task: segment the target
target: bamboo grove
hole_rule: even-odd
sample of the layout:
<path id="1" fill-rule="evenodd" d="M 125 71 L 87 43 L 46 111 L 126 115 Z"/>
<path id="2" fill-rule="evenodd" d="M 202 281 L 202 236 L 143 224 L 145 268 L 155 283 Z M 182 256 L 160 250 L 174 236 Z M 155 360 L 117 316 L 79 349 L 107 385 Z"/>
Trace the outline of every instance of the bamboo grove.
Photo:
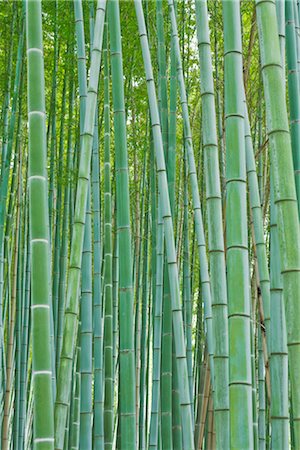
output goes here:
<path id="1" fill-rule="evenodd" d="M 0 403 L 1 450 L 125 450 L 300 449 L 300 2 L 296 0 L 8 0 L 0 3 Z"/>

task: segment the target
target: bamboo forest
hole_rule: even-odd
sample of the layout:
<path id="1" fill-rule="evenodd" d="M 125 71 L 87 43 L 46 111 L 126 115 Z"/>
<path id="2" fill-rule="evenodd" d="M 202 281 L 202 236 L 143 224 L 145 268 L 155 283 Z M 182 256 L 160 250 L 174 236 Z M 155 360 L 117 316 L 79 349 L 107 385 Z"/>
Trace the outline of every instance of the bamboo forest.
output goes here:
<path id="1" fill-rule="evenodd" d="M 300 450 L 300 0 L 1 0 L 0 5 L 0 450 Z"/>

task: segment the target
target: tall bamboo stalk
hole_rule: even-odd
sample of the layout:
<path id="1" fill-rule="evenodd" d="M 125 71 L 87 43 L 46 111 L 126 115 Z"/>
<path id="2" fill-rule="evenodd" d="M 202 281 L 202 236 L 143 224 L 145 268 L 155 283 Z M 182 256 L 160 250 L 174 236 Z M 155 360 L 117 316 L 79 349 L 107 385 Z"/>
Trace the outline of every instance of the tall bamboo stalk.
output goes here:
<path id="1" fill-rule="evenodd" d="M 210 255 L 210 268 L 212 300 L 213 333 L 215 337 L 214 351 L 214 405 L 216 432 L 217 446 L 229 446 L 229 414 L 228 367 L 228 335 L 227 312 L 226 271 L 224 251 L 222 203 L 219 164 L 219 157 L 216 120 L 212 66 L 208 20 L 207 4 L 205 0 L 196 0 L 196 8 L 197 30 L 200 65 L 200 77 L 202 101 L 202 123 L 205 172 L 206 176 L 206 197 L 208 217 L 208 243 Z"/>
<path id="2" fill-rule="evenodd" d="M 44 74 L 42 32 L 42 17 L 41 4 L 39 0 L 26 2 L 27 55 L 28 61 L 28 105 L 29 127 L 29 164 L 28 173 L 30 240 L 31 252 L 31 283 L 33 334 L 33 359 L 32 363 L 33 377 L 34 409 L 34 432 L 33 443 L 35 449 L 54 449 L 54 423 L 52 389 L 51 379 L 52 373 L 50 337 L 50 317 L 52 310 L 50 303 L 50 286 L 48 202 L 47 204 L 48 190 L 46 167 L 46 142 Z"/>
<path id="3" fill-rule="evenodd" d="M 104 60 L 104 86 L 105 90 L 104 107 L 104 203 L 104 288 L 105 315 L 104 330 L 104 348 L 105 370 L 105 386 L 104 423 L 105 448 L 112 449 L 113 439 L 114 413 L 114 405 L 113 352 L 113 307 L 112 284 L 112 213 L 111 190 L 110 136 L 110 115 L 109 92 L 109 73 L 107 39 L 107 35 L 105 35 Z"/>
<path id="4" fill-rule="evenodd" d="M 250 312 L 248 248 L 247 217 L 245 146 L 244 135 L 243 75 L 241 31 L 239 2 L 234 0 L 223 1 L 225 84 L 225 120 L 226 142 L 226 254 L 229 331 L 229 372 L 230 448 L 253 448 L 251 369 Z"/>
<path id="5" fill-rule="evenodd" d="M 267 129 L 270 141 L 271 173 L 274 189 L 274 203 L 276 204 L 282 278 L 283 282 L 283 299 L 285 306 L 287 329 L 287 337 L 293 411 L 293 425 L 296 448 L 300 443 L 300 398 L 297 386 L 297 375 L 300 364 L 300 332 L 296 318 L 300 314 L 298 298 L 300 289 L 300 236 L 295 185 L 293 174 L 293 167 L 291 145 L 288 124 L 287 111 L 285 105 L 284 87 L 282 81 L 282 72 L 275 3 L 273 1 L 263 2 L 258 0 L 256 4 L 260 45 L 265 98 L 268 106 L 266 110 L 267 120 Z"/>
<path id="6" fill-rule="evenodd" d="M 55 445 L 56 449 L 63 450 L 64 440 L 64 432 L 68 411 L 70 395 L 70 385 L 72 369 L 72 360 L 74 355 L 78 321 L 79 292 L 80 282 L 80 275 L 84 234 L 84 228 L 86 209 L 86 205 L 89 183 L 91 155 L 92 151 L 93 134 L 97 97 L 99 73 L 101 58 L 104 23 L 106 4 L 106 0 L 99 0 L 97 6 L 93 47 L 91 61 L 91 67 L 84 126 L 84 132 L 80 157 L 73 231 L 71 244 L 70 265 L 66 301 L 64 328 L 62 348 L 59 367 L 55 408 L 55 437 L 56 441 Z"/>
<path id="7" fill-rule="evenodd" d="M 174 237 L 172 219 L 171 215 L 166 173 L 163 151 L 163 144 L 153 75 L 147 34 L 146 30 L 142 5 L 140 0 L 135 0 L 135 7 L 139 30 L 144 62 L 147 84 L 152 130 L 156 155 L 156 162 L 159 190 L 161 197 L 162 214 L 164 219 L 164 227 L 166 242 L 166 248 L 172 307 L 173 328 L 177 331 L 174 335 L 180 394 L 181 414 L 183 426 L 185 429 L 183 436 L 183 448 L 194 449 L 192 423 L 191 406 L 189 393 L 186 354 L 184 342 L 182 314 L 180 304 L 179 294 L 178 273 Z"/>
<path id="8" fill-rule="evenodd" d="M 114 119 L 115 140 L 116 200 L 118 205 L 117 212 L 117 228 L 119 252 L 119 334 L 120 338 L 119 351 L 120 358 L 119 383 L 120 395 L 119 399 L 120 415 L 121 447 L 125 449 L 133 449 L 136 445 L 136 436 L 135 385 L 134 349 L 133 328 L 133 310 L 131 248 L 130 215 L 127 151 L 124 93 L 122 54 L 120 21 L 119 0 L 109 0 L 108 7 L 108 16 L 110 43 L 111 67 Z"/>

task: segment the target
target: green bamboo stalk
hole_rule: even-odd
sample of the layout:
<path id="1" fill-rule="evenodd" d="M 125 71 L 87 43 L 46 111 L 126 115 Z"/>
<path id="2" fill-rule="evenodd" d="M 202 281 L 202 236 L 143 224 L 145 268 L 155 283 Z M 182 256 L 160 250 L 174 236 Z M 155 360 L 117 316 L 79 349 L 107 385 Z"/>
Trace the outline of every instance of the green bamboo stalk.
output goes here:
<path id="1" fill-rule="evenodd" d="M 103 359 L 103 330 L 102 307 L 102 299 L 103 295 L 102 291 L 101 270 L 102 254 L 101 241 L 100 190 L 99 155 L 98 132 L 98 121 L 96 117 L 94 131 L 92 165 L 92 185 L 93 207 L 93 226 L 94 230 L 93 243 L 94 258 L 93 301 L 93 314 L 94 350 L 94 444 L 95 448 L 103 448 L 104 442 L 104 414 Z"/>
<path id="2" fill-rule="evenodd" d="M 258 384 L 259 404 L 258 425 L 258 429 L 259 449 L 264 450 L 266 447 L 266 409 L 265 386 L 265 376 L 264 357 L 262 347 L 262 334 L 261 329 L 262 328 L 258 327 Z"/>
<path id="3" fill-rule="evenodd" d="M 185 432 L 183 435 L 183 448 L 194 449 L 192 422 L 191 407 L 189 395 L 188 376 L 184 338 L 182 316 L 180 304 L 177 264 L 173 228 L 171 213 L 164 157 L 163 152 L 163 144 L 160 125 L 158 108 L 153 75 L 148 40 L 141 0 L 135 0 L 135 8 L 138 23 L 146 76 L 153 137 L 156 154 L 156 162 L 159 190 L 161 197 L 162 214 L 164 219 L 164 227 L 166 242 L 166 248 L 170 286 L 172 309 L 173 328 L 177 331 L 174 335 L 180 394 L 181 412 L 182 422 Z"/>
<path id="4" fill-rule="evenodd" d="M 5 231 L 4 258 L 7 258 L 6 254 L 10 253 L 12 258 L 18 258 L 20 263 L 16 274 L 15 263 L 12 264 L 11 285 L 11 306 L 13 303 L 13 286 L 17 283 L 17 291 L 15 295 L 16 299 L 16 326 L 15 335 L 16 339 L 15 352 L 15 381 L 14 385 L 15 395 L 11 397 L 10 406 L 11 412 L 14 412 L 13 417 L 13 430 L 15 443 L 18 443 L 19 412 L 20 398 L 20 371 L 21 357 L 20 353 L 21 341 L 21 333 L 20 335 L 21 323 L 22 301 L 21 280 L 23 257 L 23 236 L 21 226 L 23 218 L 23 202 L 19 192 L 19 187 L 22 183 L 21 176 L 21 171 L 22 141 L 21 129 L 22 111 L 22 95 L 19 96 L 18 103 L 18 116 L 14 149 L 14 161 L 10 187 L 9 200 L 7 208 L 7 213 Z M 13 247 L 18 239 L 19 249 L 17 255 Z M 23 73 L 21 73 L 21 79 L 20 92 L 22 92 L 23 80 Z M 11 389 L 6 382 L 7 389 L 3 388 L 1 398 L 5 390 L 8 391 Z M 25 24 L 22 18 L 22 40 Z M 16 236 L 16 228 L 19 228 L 20 236 Z M 9 352 L 9 346 L 7 341 L 7 349 Z M 5 415 L 4 417 L 3 426 L 5 423 Z M 3 369 L 5 368 L 6 364 L 3 364 Z M 15 239 L 11 237 L 11 232 Z M 7 395 L 5 391 L 5 400 Z M 5 403 L 4 405 L 4 414 L 5 412 Z M 21 208 L 20 212 L 17 211 Z M 3 408 L 2 400 L 1 404 Z M 17 281 L 15 279 L 17 276 Z"/>
<path id="5" fill-rule="evenodd" d="M 103 295 L 102 291 L 101 270 L 102 255 L 101 242 L 101 227 L 100 192 L 100 173 L 98 127 L 98 117 L 96 114 L 94 129 L 92 156 L 92 204 L 93 226 L 93 251 L 94 255 L 93 280 L 93 321 L 94 343 L 93 354 L 94 352 L 94 415 L 93 422 L 94 426 L 93 433 L 93 447 L 101 450 L 104 446 L 104 397 L 103 374 L 103 330 L 102 307 L 102 299 Z M 90 29 L 91 41 L 94 34 L 94 5 L 90 2 Z M 106 49 L 105 44 L 103 49 L 104 61 Z M 103 40 L 107 36 L 104 28 L 104 35 Z M 104 27 L 108 28 L 106 22 Z"/>
<path id="6" fill-rule="evenodd" d="M 137 231 L 138 235 L 136 238 L 137 262 L 136 279 L 135 318 L 135 349 L 136 371 L 136 426 L 137 446 L 139 445 L 138 441 L 139 437 L 139 421 L 140 399 L 140 384 L 141 362 L 141 343 L 142 321 L 141 314 L 142 316 L 142 304 L 143 300 L 142 295 L 142 276 L 143 270 L 141 262 L 143 261 L 143 253 L 142 238 L 144 222 L 143 218 L 144 214 L 144 208 L 145 202 L 144 195 L 142 195 L 140 205 L 138 205 L 138 209 L 141 213 L 141 220 L 137 220 Z M 146 152 L 144 152 L 143 173 L 141 177 L 140 188 L 141 193 L 143 194 L 145 190 L 146 176 Z"/>
<path id="7" fill-rule="evenodd" d="M 166 164 L 170 202 L 173 223 L 176 223 L 175 216 L 175 190 L 176 168 L 176 141 L 177 119 L 176 115 L 177 107 L 177 66 L 175 44 L 173 37 L 171 38 L 170 73 L 170 103 L 169 107 L 170 111 L 170 123 L 168 137 L 168 146 L 166 156 Z M 176 362 L 176 352 L 174 338 L 173 336 L 172 341 L 172 429 L 173 449 L 181 450 L 183 445 L 182 430 L 180 407 L 180 396 L 178 380 L 178 372 Z M 176 229 L 175 234 L 178 240 L 177 251 L 177 257 L 178 265 L 180 268 L 181 262 L 181 257 L 180 252 L 183 233 L 183 214 L 181 214 L 181 220 L 179 220 L 179 225 Z M 182 45 L 184 42 L 185 29 L 183 20 L 181 40 Z M 184 165 L 182 160 L 180 164 L 180 170 L 182 167 L 182 178 L 184 178 Z M 188 375 L 190 378 L 190 367 L 188 358 L 187 361 Z M 174 5 L 175 14 L 177 14 L 177 3 L 175 0 Z M 184 1 L 181 9 L 183 19 L 184 17 Z M 178 188 L 178 196 L 181 189 L 179 179 Z M 190 389 L 190 402 L 193 403 L 192 395 Z M 172 334 L 176 333 L 176 330 L 172 329 Z M 177 207 L 179 212 L 179 201 Z M 167 269 L 167 263 L 164 268 Z M 193 408 L 192 410 L 192 419 L 193 417 Z"/>
<path id="8" fill-rule="evenodd" d="M 14 4 L 12 21 L 10 31 L 12 39 L 9 48 L 7 71 L 6 77 L 7 81 L 5 92 L 3 110 L 3 142 L 1 156 L 0 198 L 0 311 L 3 311 L 4 279 L 4 270 L 5 242 L 4 238 L 5 234 L 5 220 L 7 212 L 7 202 L 9 178 L 9 168 L 10 168 L 13 145 L 18 97 L 20 93 L 23 59 L 23 53 L 25 32 L 24 9 L 21 16 L 21 28 L 19 37 L 13 94 L 11 109 L 11 114 L 9 117 L 9 104 L 11 84 L 12 63 L 13 55 L 13 38 L 16 21 L 16 7 Z M 5 380 L 5 376 L 4 369 L 5 365 L 4 356 L 4 336 L 2 320 L 4 316 L 0 315 L 0 359 L 3 363 L 1 369 L 0 381 Z M 3 394 L 1 391 L 1 398 Z"/>
<path id="9" fill-rule="evenodd" d="M 210 284 L 208 269 L 208 265 L 204 232 L 201 209 L 201 205 L 199 191 L 195 161 L 193 148 L 192 137 L 188 108 L 186 91 L 181 60 L 176 18 L 174 6 L 174 0 L 168 0 L 172 34 L 172 38 L 174 42 L 175 52 L 177 63 L 177 78 L 179 83 L 179 87 L 184 125 L 184 139 L 188 157 L 188 170 L 192 193 L 194 217 L 200 264 L 200 270 L 201 286 L 205 311 L 205 319 L 207 326 L 208 341 L 209 353 L 212 359 L 213 352 L 212 341 L 212 308 Z M 211 361 L 211 373 L 214 373 L 213 366 L 213 361 Z"/>
<path id="10" fill-rule="evenodd" d="M 294 1 L 285 1 L 285 8 L 286 32 L 286 48 L 288 72 L 288 85 L 290 118 L 290 131 L 293 159 L 295 179 L 296 192 L 298 204 L 298 213 L 300 219 L 300 140 L 300 89 L 297 59 L 297 39 L 295 27 L 294 5 Z"/>
<path id="11" fill-rule="evenodd" d="M 23 303 L 22 280 L 24 259 L 23 250 L 23 239 L 24 237 L 22 227 L 24 210 L 23 197 L 22 159 L 23 155 L 21 150 L 19 120 L 18 121 L 18 125 L 16 143 L 16 152 L 18 155 L 18 176 L 16 212 L 17 216 L 16 219 L 15 232 L 16 236 L 14 270 L 12 282 L 13 286 L 15 283 L 16 295 L 16 338 L 15 384 L 14 418 L 13 429 L 14 436 L 13 439 L 17 448 L 19 445 L 19 421 L 20 413 L 21 381 L 21 356 L 22 334 L 22 323 Z M 21 107 L 21 100 L 19 100 L 19 104 Z"/>
<path id="12" fill-rule="evenodd" d="M 214 63 L 215 69 L 216 91 L 216 102 L 217 124 L 219 151 L 220 173 L 221 182 L 222 200 L 224 203 L 226 191 L 225 161 L 225 151 L 224 149 L 225 145 L 224 141 L 223 118 L 223 105 L 221 99 L 220 87 L 219 62 L 220 61 L 218 47 L 218 38 L 217 34 L 218 30 L 217 15 L 216 17 L 218 4 L 219 3 L 215 2 L 214 15 L 214 24 L 215 22 L 214 31 Z"/>
<path id="13" fill-rule="evenodd" d="M 287 329 L 287 338 L 289 358 L 289 364 L 294 421 L 293 426 L 296 447 L 300 445 L 300 399 L 297 381 L 297 375 L 300 362 L 300 332 L 296 318 L 300 313 L 298 300 L 300 288 L 300 236 L 295 185 L 293 174 L 293 167 L 291 145 L 285 101 L 277 23 L 275 5 L 274 1 L 262 2 L 257 0 L 256 5 L 257 16 L 265 97 L 268 106 L 266 110 L 267 120 L 267 129 L 270 141 L 271 173 L 274 189 L 274 203 L 276 204 L 280 254 L 280 263 L 283 282 L 283 299 L 285 306 Z"/>
<path id="14" fill-rule="evenodd" d="M 117 378 L 116 376 L 118 361 L 118 330 L 119 332 L 118 325 L 118 296 L 119 288 L 118 290 L 119 284 L 119 266 L 118 262 L 119 252 L 118 237 L 116 229 L 116 222 L 114 225 L 114 233 L 113 256 L 113 353 L 114 375 L 114 381 L 116 382 Z M 117 206 L 116 205 L 116 199 L 115 201 L 114 208 L 114 212 L 113 216 L 116 217 Z"/>
<path id="15" fill-rule="evenodd" d="M 270 365 L 271 389 L 270 421 L 272 430 L 271 437 L 271 444 L 273 448 L 288 447 L 289 443 L 289 407 L 288 376 L 288 357 L 286 325 L 283 297 L 283 289 L 281 272 L 276 208 L 274 201 L 274 192 L 272 176 L 271 174 L 270 215 L 270 286 L 271 306 L 270 353 L 271 354 Z M 285 68 L 285 35 L 284 12 L 284 1 L 276 1 L 280 49 L 281 55 L 282 67 Z M 283 83 L 285 86 L 285 77 L 282 77 Z"/>
<path id="16" fill-rule="evenodd" d="M 200 83 L 202 99 L 202 124 L 204 157 L 206 184 L 206 201 L 208 217 L 208 242 L 210 258 L 210 268 L 212 300 L 213 333 L 215 337 L 214 352 L 214 407 L 217 445 L 218 449 L 222 444 L 226 449 L 229 444 L 229 403 L 228 380 L 228 340 L 226 276 L 223 231 L 222 198 L 220 180 L 219 158 L 213 78 L 208 19 L 207 4 L 205 0 L 196 1 L 196 8 L 197 30 L 200 66 Z"/>
<path id="17" fill-rule="evenodd" d="M 172 361 L 172 310 L 170 292 L 170 283 L 166 264 L 164 264 L 163 279 L 163 305 L 162 328 L 162 340 L 161 347 L 162 345 L 161 378 L 161 414 L 162 448 L 173 448 L 172 435 L 172 378 L 173 374 Z"/>
<path id="18" fill-rule="evenodd" d="M 162 262 L 163 266 L 163 278 L 162 282 L 163 294 L 163 304 L 161 349 L 162 353 L 161 370 L 161 430 L 162 446 L 166 448 L 173 448 L 172 437 L 172 323 L 171 306 L 169 282 L 166 264 Z M 161 0 L 156 3 L 157 45 L 158 71 L 159 88 L 158 91 L 158 99 L 160 110 L 160 117 L 163 143 L 165 158 L 169 155 L 168 141 L 169 135 L 168 103 L 167 92 L 166 62 L 166 53 L 164 33 L 163 5 Z M 163 251 L 159 250 L 159 255 L 163 255 Z M 163 240 L 159 240 L 160 244 L 163 245 Z"/>
<path id="19" fill-rule="evenodd" d="M 26 209 L 24 213 L 25 220 L 24 233 L 24 257 L 23 280 L 23 291 L 24 295 L 23 302 L 22 340 L 21 361 L 20 393 L 20 403 L 19 426 L 19 444 L 21 448 L 25 447 L 25 427 L 26 413 L 27 391 L 27 371 L 28 359 L 29 337 L 29 325 L 30 293 L 29 289 L 31 276 L 30 273 L 30 246 L 28 245 L 29 241 L 28 212 L 27 193 L 26 191 L 26 196 L 23 203 L 26 205 Z"/>
<path id="20" fill-rule="evenodd" d="M 80 398 L 81 382 L 79 362 L 80 360 L 81 351 L 80 347 L 77 347 L 77 353 L 76 366 L 75 364 L 76 370 L 74 376 L 74 384 L 75 386 L 73 404 L 73 409 L 71 417 L 72 418 L 72 422 L 70 438 L 70 444 L 71 450 L 79 450 L 80 428 Z"/>
<path id="21" fill-rule="evenodd" d="M 175 44 L 173 39 L 171 39 L 170 71 L 170 83 L 169 118 L 168 141 L 167 166 L 168 174 L 168 183 L 170 199 L 170 205 L 173 216 L 174 215 L 175 209 L 175 189 L 176 167 L 176 129 L 177 117 L 176 113 L 177 101 L 177 68 L 175 48 Z M 176 11 L 176 3 L 174 3 L 175 9 Z"/>
<path id="22" fill-rule="evenodd" d="M 284 0 L 276 0 L 276 6 L 277 20 L 278 28 L 279 42 L 281 58 L 282 67 L 285 75 L 285 4 Z"/>
<path id="23" fill-rule="evenodd" d="M 297 72 L 298 78 L 299 88 L 300 90 L 300 20 L 298 8 L 298 2 L 295 0 L 293 2 L 294 9 L 295 25 L 296 42 L 297 54 Z"/>
<path id="24" fill-rule="evenodd" d="M 80 430 L 79 445 L 83 448 L 92 448 L 92 340 L 93 336 L 92 327 L 93 320 L 92 307 L 92 254 L 91 231 L 90 188 L 88 194 L 86 212 L 85 229 L 82 262 L 82 276 L 81 299 L 80 311 L 81 319 L 80 339 L 81 343 L 80 364 L 81 383 L 80 396 Z"/>
<path id="25" fill-rule="evenodd" d="M 229 372 L 230 448 L 253 448 L 251 361 L 250 319 L 249 276 L 247 218 L 245 145 L 244 136 L 244 119 L 242 57 L 241 31 L 239 2 L 232 0 L 223 2 L 224 43 L 225 59 L 225 119 L 226 141 L 226 180 L 227 184 L 226 203 L 227 286 L 228 300 L 229 334 Z"/>
<path id="26" fill-rule="evenodd" d="M 63 322 L 66 293 L 66 282 L 68 259 L 68 239 L 72 233 L 69 227 L 70 201 L 73 163 L 72 152 L 73 151 L 72 147 L 73 143 L 72 138 L 72 126 L 74 103 L 74 78 L 72 74 L 73 72 L 73 62 L 70 68 L 71 73 L 69 81 L 69 92 L 68 125 L 67 153 L 66 164 L 63 170 L 67 173 L 64 190 L 64 201 L 62 223 L 62 233 L 60 251 L 59 283 L 59 291 L 58 295 L 59 299 L 56 329 L 57 329 L 56 344 L 57 368 L 58 371 L 58 355 L 60 355 L 61 351 L 63 328 Z"/>
<path id="27" fill-rule="evenodd" d="M 17 379 L 14 380 L 14 370 L 18 370 L 18 363 L 16 354 L 19 342 L 14 343 L 14 337 L 19 338 L 18 322 L 19 316 L 18 312 L 19 308 L 18 302 L 21 300 L 17 294 L 17 284 L 18 262 L 19 254 L 20 232 L 19 230 L 20 226 L 21 204 L 20 206 L 21 197 L 20 178 L 21 176 L 20 161 L 17 167 L 18 167 L 18 175 L 17 198 L 16 211 L 15 238 L 12 251 L 13 252 L 12 275 L 12 282 L 10 298 L 11 308 L 9 320 L 9 325 L 7 341 L 6 379 L 5 395 L 4 402 L 4 413 L 2 433 L 2 445 L 4 449 L 8 449 L 9 447 L 10 422 L 9 417 L 11 413 L 15 417 L 18 411 L 18 405 L 16 404 L 18 399 L 18 392 Z M 11 409 L 12 405 L 14 406 L 14 410 L 12 413 Z M 13 397 L 15 394 L 15 399 L 13 403 Z M 14 158 L 18 158 L 16 154 Z M 18 378 L 16 373 L 15 378 Z M 16 344 L 17 349 L 14 348 Z"/>
<path id="28" fill-rule="evenodd" d="M 74 355 L 78 321 L 78 307 L 82 253 L 84 234 L 84 227 L 86 208 L 86 203 L 89 185 L 90 167 L 93 138 L 93 132 L 97 100 L 97 96 L 99 73 L 101 61 L 101 55 L 106 4 L 105 0 L 99 0 L 97 6 L 93 47 L 91 61 L 91 67 L 84 126 L 84 134 L 82 140 L 82 147 L 80 157 L 75 210 L 71 246 L 69 275 L 67 289 L 63 339 L 57 383 L 57 391 L 55 409 L 55 429 L 56 449 L 63 450 L 64 440 L 64 430 L 68 412 L 70 393 L 70 387 L 72 368 L 72 360 Z"/>
<path id="29" fill-rule="evenodd" d="M 193 372 L 192 337 L 192 307 L 193 309 L 191 294 L 191 286 L 190 263 L 189 241 L 188 204 L 188 184 L 187 161 L 187 155 L 185 150 L 184 162 L 185 170 L 184 200 L 184 218 L 183 231 L 184 235 L 183 266 L 183 290 L 184 320 L 185 336 L 186 342 L 189 385 L 191 402 L 194 403 L 193 394 Z"/>
<path id="30" fill-rule="evenodd" d="M 78 77 L 79 85 L 80 107 L 79 117 L 80 123 L 80 136 L 84 132 L 85 120 L 87 95 L 87 77 L 85 45 L 83 12 L 81 0 L 74 0 L 75 29 L 76 31 L 77 55 Z"/>
<path id="31" fill-rule="evenodd" d="M 114 377 L 113 354 L 113 307 L 112 274 L 112 222 L 111 177 L 110 148 L 110 114 L 109 91 L 109 72 L 107 38 L 108 26 L 106 23 L 106 29 L 104 49 L 104 134 L 105 132 L 104 141 L 104 300 L 105 308 L 104 331 L 104 356 L 105 378 L 104 429 L 105 449 L 112 449 L 113 441 L 114 413 Z"/>
<path id="32" fill-rule="evenodd" d="M 26 2 L 27 55 L 28 61 L 28 104 L 29 126 L 29 166 L 28 173 L 31 264 L 32 326 L 33 351 L 32 349 L 33 361 L 32 360 L 33 379 L 34 405 L 34 449 L 54 449 L 53 403 L 51 377 L 50 316 L 51 312 L 50 297 L 49 240 L 48 205 L 47 201 L 48 191 L 46 171 L 46 142 L 44 72 L 43 58 L 41 2 L 37 0 Z"/>
<path id="33" fill-rule="evenodd" d="M 57 148 L 56 117 L 57 84 L 58 62 L 59 51 L 58 46 L 58 2 L 59 1 L 55 0 L 54 38 L 53 66 L 52 83 L 52 91 L 50 109 L 50 113 L 47 137 L 48 138 L 51 132 L 50 145 L 50 159 L 49 182 L 49 198 L 48 200 L 49 204 L 48 208 L 49 214 L 49 228 L 50 242 L 52 239 L 53 225 L 55 218 L 55 195 L 54 191 L 55 165 L 56 154 Z"/>
<path id="34" fill-rule="evenodd" d="M 274 193 L 272 185 L 271 188 L 270 223 L 270 273 L 271 311 L 270 349 L 271 357 L 270 361 L 271 393 L 270 418 L 272 430 L 271 437 L 271 442 L 272 448 L 284 448 L 289 446 L 289 432 L 288 377 L 288 356 L 285 314 L 283 300 L 283 293 L 282 278 L 280 268 L 280 260 L 278 234 L 278 230 L 276 218 L 276 206 L 274 203 Z"/>
<path id="35" fill-rule="evenodd" d="M 57 192 L 56 205 L 57 211 L 54 230 L 54 239 L 53 272 L 52 296 L 53 306 L 54 332 L 55 340 L 55 346 L 57 349 L 57 339 L 58 333 L 57 326 L 59 322 L 58 318 L 59 304 L 60 300 L 59 296 L 60 264 L 61 234 L 61 215 L 60 213 L 62 205 L 62 187 L 60 182 L 58 181 L 57 186 Z M 67 64 L 65 68 L 64 80 L 62 96 L 62 105 L 60 129 L 59 152 L 59 161 L 57 171 L 58 180 L 63 176 L 63 165 L 64 143 L 65 116 L 66 114 L 66 98 L 67 76 Z M 56 352 L 56 368 L 59 360 L 59 352 Z"/>
<path id="36" fill-rule="evenodd" d="M 182 432 L 181 418 L 180 407 L 180 395 L 178 379 L 178 373 L 176 367 L 176 362 L 175 343 L 173 338 L 172 341 L 172 367 L 174 367 L 172 378 L 172 434 L 173 448 L 177 450 L 181 450 L 183 445 Z"/>
<path id="37" fill-rule="evenodd" d="M 166 48 L 164 34 L 163 4 L 162 0 L 157 0 L 156 5 L 156 13 L 157 35 L 158 40 L 157 45 L 157 53 L 159 76 L 159 87 L 158 94 L 160 109 L 161 122 L 163 141 L 165 153 L 168 145 L 168 133 L 169 129 L 168 108 L 167 85 L 166 64 L 167 59 L 166 56 Z"/>
<path id="38" fill-rule="evenodd" d="M 253 436 L 254 450 L 258 449 L 258 430 L 257 397 L 257 380 L 256 359 L 257 354 L 255 342 L 256 336 L 254 335 L 254 331 L 255 327 L 254 326 L 256 318 L 256 308 L 254 312 L 252 308 L 251 336 L 251 358 L 252 380 L 252 403 L 253 425 Z M 253 287 L 252 292 L 254 295 L 256 301 L 256 294 L 255 287 Z M 256 281 L 253 276 L 251 280 Z"/>
<path id="39" fill-rule="evenodd" d="M 155 249 L 155 267 L 156 271 L 155 286 L 152 287 L 155 291 L 154 317 L 153 330 L 153 365 L 152 388 L 152 400 L 149 444 L 149 448 L 156 449 L 158 448 L 159 432 L 159 408 L 160 404 L 161 364 L 162 317 L 162 296 L 163 274 L 163 263 L 164 241 L 163 220 L 161 212 L 159 193 L 158 196 L 158 207 L 156 207 L 156 202 L 154 202 L 156 195 L 156 181 L 153 173 L 152 180 L 152 186 L 151 190 L 152 202 L 152 223 L 156 230 L 156 247 L 153 247 L 153 240 L 152 243 L 152 253 Z M 154 150 L 153 143 L 151 149 L 151 162 L 152 172 L 155 172 Z M 157 224 L 155 219 L 157 216 Z M 154 234 L 152 230 L 152 235 Z"/>
<path id="40" fill-rule="evenodd" d="M 255 253 L 257 260 L 258 270 L 257 277 L 263 303 L 263 309 L 264 331 L 262 339 L 267 342 L 267 355 L 264 355 L 265 361 L 265 365 L 268 366 L 268 356 L 270 353 L 270 281 L 266 247 L 264 235 L 264 230 L 263 215 L 261 206 L 263 202 L 260 194 L 257 174 L 256 170 L 254 154 L 247 106 L 244 100 L 245 110 L 244 124 L 245 140 L 246 162 L 246 167 L 249 190 L 249 194 L 251 213 L 251 218 L 253 223 L 252 236 L 255 249 Z"/>
<path id="41" fill-rule="evenodd" d="M 148 264 L 149 218 L 149 189 L 147 185 L 145 188 L 146 191 L 144 195 L 146 196 L 145 203 L 144 237 L 143 250 L 143 262 L 142 285 L 142 311 L 141 344 L 141 361 L 140 384 L 140 392 L 139 429 L 139 449 L 147 449 L 147 432 L 148 430 L 146 418 L 147 405 L 146 401 L 147 395 L 147 371 L 146 367 L 147 357 L 147 342 L 149 338 L 148 331 L 150 323 L 147 324 L 147 318 L 149 310 L 148 301 L 149 301 L 148 284 Z M 148 321 L 150 322 L 150 316 Z"/>
<path id="42" fill-rule="evenodd" d="M 136 445 L 136 432 L 135 389 L 136 383 L 135 376 L 133 328 L 133 310 L 131 248 L 130 217 L 130 210 L 128 176 L 127 150 L 123 72 L 121 38 L 119 0 L 109 0 L 108 7 L 108 17 L 110 41 L 111 69 L 114 117 L 115 143 L 116 154 L 115 156 L 117 213 L 117 228 L 119 252 L 119 357 L 120 370 L 119 375 L 119 395 L 121 443 L 121 447 L 125 449 L 134 449 Z"/>

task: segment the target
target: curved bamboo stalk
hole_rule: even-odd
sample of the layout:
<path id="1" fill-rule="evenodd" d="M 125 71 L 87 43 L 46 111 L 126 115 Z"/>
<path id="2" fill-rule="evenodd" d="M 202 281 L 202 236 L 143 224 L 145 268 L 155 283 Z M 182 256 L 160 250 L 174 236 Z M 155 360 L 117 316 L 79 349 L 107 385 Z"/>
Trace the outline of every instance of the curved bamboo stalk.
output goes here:
<path id="1" fill-rule="evenodd" d="M 72 370 L 72 361 L 74 354 L 78 323 L 79 292 L 80 284 L 80 274 L 81 268 L 87 195 L 88 193 L 93 136 L 93 132 L 96 108 L 99 73 L 101 58 L 105 11 L 106 9 L 106 0 L 98 0 L 94 35 L 94 39 L 91 62 L 91 68 L 88 92 L 81 153 L 80 155 L 76 202 L 71 247 L 69 275 L 67 289 L 63 339 L 57 383 L 57 391 L 55 407 L 55 446 L 57 450 L 63 450 L 64 440 L 64 432 L 69 405 L 71 376 Z"/>

